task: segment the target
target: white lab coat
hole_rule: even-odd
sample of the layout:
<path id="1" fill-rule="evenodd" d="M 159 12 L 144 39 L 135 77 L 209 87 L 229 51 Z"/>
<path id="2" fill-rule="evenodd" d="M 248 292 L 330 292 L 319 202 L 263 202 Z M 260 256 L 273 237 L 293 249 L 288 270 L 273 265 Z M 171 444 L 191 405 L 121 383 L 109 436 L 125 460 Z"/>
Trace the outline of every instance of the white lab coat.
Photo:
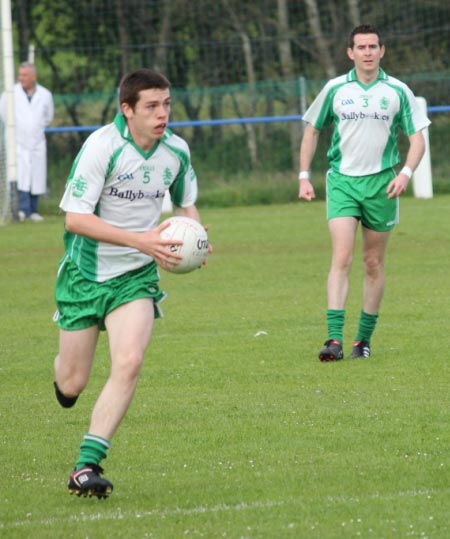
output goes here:
<path id="1" fill-rule="evenodd" d="M 45 129 L 51 122 L 54 116 L 54 106 L 51 91 L 36 83 L 36 88 L 30 103 L 20 83 L 15 83 L 14 88 L 14 99 L 15 107 L 17 155 L 17 185 L 19 190 L 29 192 L 34 195 L 45 194 L 47 185 L 47 157 Z M 1 101 L 1 114 L 5 118 L 5 96 L 3 95 Z"/>

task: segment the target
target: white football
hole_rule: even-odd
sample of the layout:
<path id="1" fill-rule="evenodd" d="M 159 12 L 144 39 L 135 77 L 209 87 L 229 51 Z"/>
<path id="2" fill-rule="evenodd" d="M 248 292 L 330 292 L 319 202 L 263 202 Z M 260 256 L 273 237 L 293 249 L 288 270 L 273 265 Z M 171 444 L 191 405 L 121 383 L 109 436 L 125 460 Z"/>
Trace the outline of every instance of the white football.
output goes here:
<path id="1" fill-rule="evenodd" d="M 166 239 L 182 240 L 183 245 L 171 245 L 170 250 L 174 253 L 181 255 L 183 257 L 178 264 L 168 264 L 168 271 L 179 274 L 188 273 L 200 267 L 208 256 L 208 236 L 203 226 L 194 219 L 182 216 L 174 216 L 167 219 L 162 223 L 169 223 L 169 226 L 161 232 L 161 238 Z"/>

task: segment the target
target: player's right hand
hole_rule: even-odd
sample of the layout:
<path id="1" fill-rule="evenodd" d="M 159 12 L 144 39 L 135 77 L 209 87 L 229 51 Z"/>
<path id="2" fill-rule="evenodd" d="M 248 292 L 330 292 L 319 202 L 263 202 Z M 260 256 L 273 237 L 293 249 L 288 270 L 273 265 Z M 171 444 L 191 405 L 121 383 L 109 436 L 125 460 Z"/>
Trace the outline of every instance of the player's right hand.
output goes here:
<path id="1" fill-rule="evenodd" d="M 299 180 L 299 199 L 304 199 L 302 200 L 310 201 L 315 198 L 315 194 L 314 189 L 311 183 L 308 179 L 301 179 L 303 180 Z"/>

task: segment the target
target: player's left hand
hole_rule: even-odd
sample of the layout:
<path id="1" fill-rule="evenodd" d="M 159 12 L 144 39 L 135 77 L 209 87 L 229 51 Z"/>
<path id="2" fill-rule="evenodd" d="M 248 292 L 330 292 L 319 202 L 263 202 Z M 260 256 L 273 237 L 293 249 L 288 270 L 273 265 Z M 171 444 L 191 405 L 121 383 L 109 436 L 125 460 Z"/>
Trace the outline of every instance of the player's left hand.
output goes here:
<path id="1" fill-rule="evenodd" d="M 170 226 L 169 222 L 161 223 L 156 227 L 144 232 L 138 234 L 137 238 L 140 244 L 135 246 L 142 252 L 153 257 L 156 263 L 164 269 L 167 269 L 168 264 L 176 265 L 182 260 L 182 256 L 174 252 L 170 247 L 174 245 L 180 245 L 184 242 L 180 240 L 172 239 L 165 239 L 161 237 L 161 232 Z"/>
<path id="2" fill-rule="evenodd" d="M 388 185 L 386 191 L 389 199 L 397 197 L 404 193 L 406 191 L 409 181 L 408 176 L 400 172 Z"/>
<path id="3" fill-rule="evenodd" d="M 213 251 L 213 247 L 209 241 L 208 242 L 208 256 L 209 256 Z M 203 227 L 208 234 L 209 226 L 207 225 L 203 225 Z M 208 261 L 208 257 L 207 258 L 203 261 L 202 266 L 206 265 Z"/>

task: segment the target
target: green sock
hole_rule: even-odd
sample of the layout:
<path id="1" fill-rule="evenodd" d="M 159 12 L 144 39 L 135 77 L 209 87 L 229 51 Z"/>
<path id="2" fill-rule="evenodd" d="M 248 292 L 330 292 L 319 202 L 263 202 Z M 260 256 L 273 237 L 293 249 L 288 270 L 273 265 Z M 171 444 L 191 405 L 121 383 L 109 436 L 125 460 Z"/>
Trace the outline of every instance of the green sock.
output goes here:
<path id="1" fill-rule="evenodd" d="M 358 341 L 364 341 L 369 343 L 377 322 L 378 314 L 369 314 L 361 310 L 359 323 L 358 330 L 355 340 Z"/>
<path id="2" fill-rule="evenodd" d="M 110 448 L 110 442 L 107 440 L 96 435 L 86 434 L 80 446 L 80 453 L 77 462 L 75 466 L 76 470 L 81 468 L 87 464 L 99 464 L 101 460 L 106 458 L 108 449 Z"/>
<path id="3" fill-rule="evenodd" d="M 326 313 L 328 330 L 328 339 L 332 339 L 339 340 L 343 345 L 343 331 L 345 319 L 345 310 L 341 309 L 342 310 L 332 309 L 327 309 Z"/>

